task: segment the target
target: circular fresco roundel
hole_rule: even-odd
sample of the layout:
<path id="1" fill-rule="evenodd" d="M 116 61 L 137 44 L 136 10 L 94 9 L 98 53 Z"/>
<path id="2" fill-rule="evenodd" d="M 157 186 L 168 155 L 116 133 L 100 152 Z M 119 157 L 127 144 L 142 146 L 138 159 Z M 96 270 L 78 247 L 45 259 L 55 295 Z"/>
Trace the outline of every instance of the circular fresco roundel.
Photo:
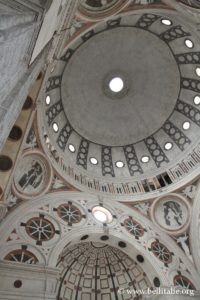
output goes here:
<path id="1" fill-rule="evenodd" d="M 190 217 L 190 207 L 186 200 L 181 196 L 176 194 L 168 194 L 168 195 L 158 198 L 152 206 L 151 212 L 151 216 L 154 222 L 155 223 L 160 227 L 166 231 L 171 234 L 178 234 L 183 231 L 185 230 L 188 225 Z"/>
<path id="2" fill-rule="evenodd" d="M 115 4 L 116 4 L 117 0 L 81 0 L 80 2 L 81 6 L 82 6 L 86 9 L 95 11 L 104 10 L 109 8 Z"/>
<path id="3" fill-rule="evenodd" d="M 45 193 L 48 189 L 51 181 L 52 175 L 52 171 L 51 167 L 45 157 L 42 153 L 38 151 L 33 151 L 35 152 L 30 151 L 25 153 L 19 163 L 14 175 L 14 191 L 19 197 L 27 199 L 38 196 Z"/>

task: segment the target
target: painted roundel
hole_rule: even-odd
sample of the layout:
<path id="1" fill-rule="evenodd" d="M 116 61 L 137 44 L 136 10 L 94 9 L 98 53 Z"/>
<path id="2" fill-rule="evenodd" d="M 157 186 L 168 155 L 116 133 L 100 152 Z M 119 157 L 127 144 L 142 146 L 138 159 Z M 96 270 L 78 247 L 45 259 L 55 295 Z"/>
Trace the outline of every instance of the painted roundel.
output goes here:
<path id="1" fill-rule="evenodd" d="M 174 285 L 177 287 L 185 288 L 191 290 L 196 290 L 196 289 L 192 282 L 186 277 L 182 275 L 176 275 L 174 278 Z"/>
<path id="2" fill-rule="evenodd" d="M 52 173 L 51 167 L 43 154 L 37 151 L 32 152 L 26 152 L 23 157 L 19 163 L 14 175 L 14 183 L 13 187 L 16 194 L 20 197 L 25 199 L 29 199 L 40 195 L 46 192 L 49 187 L 51 181 Z"/>
<path id="3" fill-rule="evenodd" d="M 155 256 L 161 261 L 166 264 L 168 264 L 172 262 L 172 255 L 170 251 L 169 251 L 167 247 L 158 241 L 154 241 L 151 245 L 151 248 L 150 249 Z"/>
<path id="4" fill-rule="evenodd" d="M 177 194 L 169 194 L 165 196 L 157 199 L 153 205 L 151 211 L 151 215 L 154 222 L 155 223 L 160 227 L 171 234 L 178 234 L 183 231 L 185 230 L 188 225 L 190 217 L 190 207 L 186 200 L 181 196 Z"/>
<path id="5" fill-rule="evenodd" d="M 66 222 L 70 223 L 68 224 L 79 223 L 81 221 L 82 217 L 81 211 L 74 205 L 70 204 L 72 203 L 68 203 L 66 204 L 62 204 L 57 208 L 57 212 L 60 218 Z"/>
<path id="6" fill-rule="evenodd" d="M 130 217 L 125 220 L 124 221 L 124 225 L 127 231 L 131 234 L 137 239 L 138 239 L 144 235 L 144 228 L 137 222 Z"/>
<path id="7" fill-rule="evenodd" d="M 31 252 L 27 250 L 21 249 L 16 249 L 18 250 L 14 250 L 7 254 L 4 259 L 5 260 L 16 262 L 24 263 L 29 264 L 35 264 L 39 261 L 38 260 L 35 255 Z"/>
<path id="8" fill-rule="evenodd" d="M 108 8 L 117 2 L 117 0 L 82 0 L 81 3 L 85 8 L 90 9 L 104 9 Z"/>
<path id="9" fill-rule="evenodd" d="M 42 217 L 36 217 L 29 219 L 25 226 L 26 231 L 27 233 L 31 238 L 40 242 L 44 241 L 48 241 L 52 239 L 53 238 L 55 233 L 55 229 L 52 223 L 48 220 Z"/>

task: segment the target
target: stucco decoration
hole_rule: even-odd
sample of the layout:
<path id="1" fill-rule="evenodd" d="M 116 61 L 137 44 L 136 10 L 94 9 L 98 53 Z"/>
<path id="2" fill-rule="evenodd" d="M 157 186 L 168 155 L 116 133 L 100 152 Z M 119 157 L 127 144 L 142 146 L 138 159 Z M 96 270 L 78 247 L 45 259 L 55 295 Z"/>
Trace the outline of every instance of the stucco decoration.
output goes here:
<path id="1" fill-rule="evenodd" d="M 53 192 L 45 195 L 32 201 L 26 201 L 13 211 L 2 223 L 0 227 L 0 258 L 3 259 L 12 251 L 23 248 L 33 253 L 40 262 L 41 254 L 45 259 L 46 266 L 56 266 L 60 256 L 64 249 L 81 242 L 86 242 L 105 243 L 109 245 L 122 250 L 129 256 L 135 260 L 139 254 L 143 256 L 144 262 L 141 266 L 145 273 L 150 275 L 152 284 L 154 277 L 159 277 L 161 284 L 167 286 L 172 285 L 174 276 L 180 273 L 190 279 L 196 288 L 198 288 L 199 277 L 192 262 L 176 244 L 174 240 L 162 230 L 137 211 L 131 210 L 124 205 L 114 201 L 107 202 L 101 199 L 101 204 L 98 198 L 90 194 L 70 192 Z M 91 207 L 101 205 L 112 213 L 113 221 L 107 225 L 106 233 L 104 224 L 96 219 L 91 212 Z M 78 212 L 76 220 L 69 219 L 69 208 Z M 37 248 L 39 255 L 34 251 L 33 247 Z M 68 208 L 64 210 L 64 220 L 62 207 Z"/>
<path id="2" fill-rule="evenodd" d="M 29 131 L 28 135 L 27 135 L 24 147 L 24 149 L 32 148 L 31 149 L 38 147 L 37 140 L 35 132 L 34 127 L 31 127 L 31 129 Z"/>
<path id="3" fill-rule="evenodd" d="M 21 159 L 18 164 L 17 168 L 14 175 L 14 180 L 13 189 L 17 196 L 26 199 L 31 199 L 45 193 L 49 188 L 52 178 L 52 169 L 50 165 L 43 154 L 38 151 L 30 151 L 24 153 Z"/>
<path id="4" fill-rule="evenodd" d="M 183 4 L 191 7 L 192 8 L 200 9 L 200 4 L 199 0 L 179 0 L 177 1 Z"/>
<path id="5" fill-rule="evenodd" d="M 63 182 L 63 180 L 58 177 L 54 174 L 54 177 L 52 183 L 51 189 L 55 190 L 60 189 L 67 189 L 69 188 L 65 185 L 67 184 Z"/>
<path id="6" fill-rule="evenodd" d="M 38 127 L 42 145 L 58 174 L 78 189 L 109 195 L 118 199 L 124 196 L 130 199 L 144 200 L 159 196 L 161 191 L 171 191 L 190 181 L 197 175 L 200 162 L 200 147 L 198 143 L 200 120 L 200 113 L 195 98 L 200 91 L 199 77 L 197 71 L 200 50 L 199 41 L 196 34 L 184 19 L 180 19 L 177 14 L 157 10 L 157 12 L 145 13 L 138 11 L 131 15 L 127 14 L 118 16 L 95 25 L 93 25 L 70 42 L 63 52 L 53 71 L 49 70 L 46 75 L 38 109 Z M 110 88 L 112 80 L 119 77 L 123 82 L 123 89 L 117 93 Z"/>
<path id="7" fill-rule="evenodd" d="M 7 212 L 7 208 L 6 204 L 2 203 L 0 203 L 0 223 L 1 221 L 5 216 Z"/>
<path id="8" fill-rule="evenodd" d="M 189 224 L 190 218 L 190 210 L 191 210 L 190 206 L 183 196 L 182 198 L 179 194 L 168 194 L 168 195 L 161 197 L 156 200 L 155 201 L 151 207 L 151 216 L 154 222 L 155 223 L 170 234 L 179 234 L 180 232 L 184 232 L 187 228 Z"/>

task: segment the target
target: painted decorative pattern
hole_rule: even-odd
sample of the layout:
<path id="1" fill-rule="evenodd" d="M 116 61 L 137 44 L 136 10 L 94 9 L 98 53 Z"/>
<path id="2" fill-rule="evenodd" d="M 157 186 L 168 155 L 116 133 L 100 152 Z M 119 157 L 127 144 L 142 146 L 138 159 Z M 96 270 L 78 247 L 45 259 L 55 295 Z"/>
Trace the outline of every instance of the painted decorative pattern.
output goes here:
<path id="1" fill-rule="evenodd" d="M 102 146 L 102 172 L 103 176 L 104 176 L 108 174 L 112 176 L 113 177 L 115 176 L 113 167 L 112 156 L 112 151 L 111 147 Z"/>
<path id="2" fill-rule="evenodd" d="M 46 111 L 46 115 L 48 119 L 48 125 L 50 125 L 57 115 L 62 111 L 63 111 L 62 101 L 61 100 L 59 101 L 53 105 Z"/>
<path id="3" fill-rule="evenodd" d="M 81 211 L 74 205 L 71 204 L 73 203 L 68 202 L 68 204 L 62 204 L 57 208 L 57 212 L 60 218 L 66 222 L 71 225 L 72 224 L 79 223 L 81 221 L 82 217 Z"/>
<path id="4" fill-rule="evenodd" d="M 31 238 L 36 240 L 39 241 L 47 241 L 52 239 L 55 233 L 55 229 L 52 223 L 43 217 L 36 217 L 32 218 L 26 223 L 25 228 L 27 233 Z"/>
<path id="5" fill-rule="evenodd" d="M 38 261 L 35 255 L 29 251 L 24 249 L 16 249 L 18 250 L 14 250 L 7 254 L 4 259 L 5 260 L 16 262 L 18 262 L 28 264 L 36 264 Z"/>
<path id="6" fill-rule="evenodd" d="M 191 290 L 196 290 L 196 289 L 192 282 L 186 277 L 182 275 L 176 275 L 174 278 L 174 284 L 176 287 L 185 288 Z"/>
<path id="7" fill-rule="evenodd" d="M 186 53 L 175 55 L 175 58 L 178 64 L 198 64 L 200 60 L 200 52 L 188 52 L 190 53 Z"/>
<path id="8" fill-rule="evenodd" d="M 177 25 L 177 26 L 172 27 L 160 35 L 160 38 L 166 42 L 168 43 L 171 42 L 176 39 L 181 38 L 192 35 L 189 32 L 185 31 L 181 25 Z"/>
<path id="9" fill-rule="evenodd" d="M 163 129 L 176 144 L 181 150 L 182 151 L 191 143 L 190 139 L 176 126 L 172 123 L 172 122 L 168 121 L 164 124 Z"/>
<path id="10" fill-rule="evenodd" d="M 85 169 L 87 169 L 87 159 L 89 147 L 89 142 L 87 140 L 83 139 L 82 139 L 80 144 L 78 152 L 76 161 L 78 166 L 79 165 L 81 166 Z"/>
<path id="11" fill-rule="evenodd" d="M 196 79 L 194 79 L 182 77 L 181 80 L 181 88 L 191 90 L 196 92 L 200 92 L 200 81 Z"/>
<path id="12" fill-rule="evenodd" d="M 125 220 L 123 224 L 127 231 L 131 234 L 137 239 L 138 239 L 144 235 L 144 231 L 145 231 L 143 227 L 136 221 L 131 218 L 133 217 L 129 217 L 129 218 Z"/>
<path id="13" fill-rule="evenodd" d="M 57 88 L 61 86 L 61 84 L 62 76 L 52 76 L 51 78 L 50 76 L 47 82 L 46 88 L 46 92 L 50 92 L 49 91 Z"/>
<path id="14" fill-rule="evenodd" d="M 67 122 L 65 126 L 62 129 L 59 134 L 57 141 L 58 146 L 59 146 L 62 151 L 65 151 L 66 145 L 71 134 L 73 130 L 69 122 Z"/>
<path id="15" fill-rule="evenodd" d="M 145 29 L 147 30 L 153 23 L 159 19 L 160 19 L 160 16 L 152 14 L 143 14 L 136 24 L 135 26 L 140 28 Z"/>
<path id="16" fill-rule="evenodd" d="M 123 148 L 127 163 L 130 175 L 133 176 L 137 173 L 143 174 L 143 171 L 141 167 L 135 151 L 133 145 L 129 145 L 124 147 Z"/>
<path id="17" fill-rule="evenodd" d="M 161 148 L 158 143 L 153 136 L 149 137 L 150 138 L 145 139 L 145 143 L 152 157 L 155 162 L 156 166 L 159 168 L 163 162 L 169 163 L 169 160 Z"/>
<path id="18" fill-rule="evenodd" d="M 161 261 L 166 264 L 168 264 L 172 262 L 172 255 L 170 251 L 169 252 L 168 248 L 158 241 L 154 241 L 151 245 L 151 249 L 150 249 L 155 256 Z"/>
<path id="19" fill-rule="evenodd" d="M 180 100 L 179 100 L 176 105 L 176 110 L 184 115 L 191 120 L 197 125 L 200 126 L 200 111 L 196 108 L 195 107 Z"/>

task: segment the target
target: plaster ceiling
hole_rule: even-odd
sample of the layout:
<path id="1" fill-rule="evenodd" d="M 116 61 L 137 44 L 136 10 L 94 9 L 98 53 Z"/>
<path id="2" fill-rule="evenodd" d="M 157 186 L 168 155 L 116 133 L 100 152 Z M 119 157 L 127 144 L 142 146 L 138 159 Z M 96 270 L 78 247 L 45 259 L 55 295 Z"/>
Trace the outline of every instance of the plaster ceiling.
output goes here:
<path id="1" fill-rule="evenodd" d="M 42 101 L 39 119 L 40 125 L 44 130 L 45 142 L 58 163 L 57 170 L 66 174 L 67 179 L 70 183 L 87 188 L 110 193 L 137 193 L 142 194 L 153 191 L 184 179 L 198 168 L 198 164 L 191 162 L 195 156 L 200 158 L 198 144 L 200 133 L 199 128 L 200 113 L 198 106 L 200 87 L 198 63 L 200 50 L 199 42 L 195 32 L 182 20 L 174 13 L 163 14 L 163 10 L 155 13 L 135 13 L 123 16 L 99 23 L 82 34 L 69 44 L 53 71 L 47 75 L 44 97 Z M 111 80 L 117 77 L 123 80 L 123 87 L 119 92 L 115 92 L 110 89 Z M 126 192 L 122 184 L 129 184 Z M 115 184 L 111 190 L 109 184 Z M 86 176 L 84 181 L 81 176 Z"/>
<path id="2" fill-rule="evenodd" d="M 63 74 L 61 90 L 62 100 L 65 113 L 74 130 L 86 139 L 97 144 L 111 146 L 123 146 L 129 144 L 135 143 L 146 138 L 158 130 L 168 118 L 172 112 L 178 97 L 180 86 L 180 77 L 178 67 L 171 51 L 162 40 L 155 35 L 139 28 L 125 27 L 120 27 L 109 30 L 107 30 L 96 35 L 81 46 L 72 57 L 67 65 Z M 124 87 L 121 92 L 117 93 L 111 91 L 109 87 L 110 80 L 116 77 L 121 77 L 124 83 Z"/>
<path id="3" fill-rule="evenodd" d="M 71 300 L 76 299 L 87 300 L 96 298 L 107 299 L 121 299 L 123 298 L 118 291 L 120 289 L 146 289 L 152 286 L 147 276 L 143 271 L 142 268 L 127 255 L 120 250 L 102 243 L 82 243 L 66 248 L 62 254 L 58 266 L 63 274 L 58 290 L 58 298 L 67 299 Z M 127 295 L 126 299 L 132 299 L 133 295 Z M 69 269 L 68 266 L 69 264 L 73 270 Z"/>

